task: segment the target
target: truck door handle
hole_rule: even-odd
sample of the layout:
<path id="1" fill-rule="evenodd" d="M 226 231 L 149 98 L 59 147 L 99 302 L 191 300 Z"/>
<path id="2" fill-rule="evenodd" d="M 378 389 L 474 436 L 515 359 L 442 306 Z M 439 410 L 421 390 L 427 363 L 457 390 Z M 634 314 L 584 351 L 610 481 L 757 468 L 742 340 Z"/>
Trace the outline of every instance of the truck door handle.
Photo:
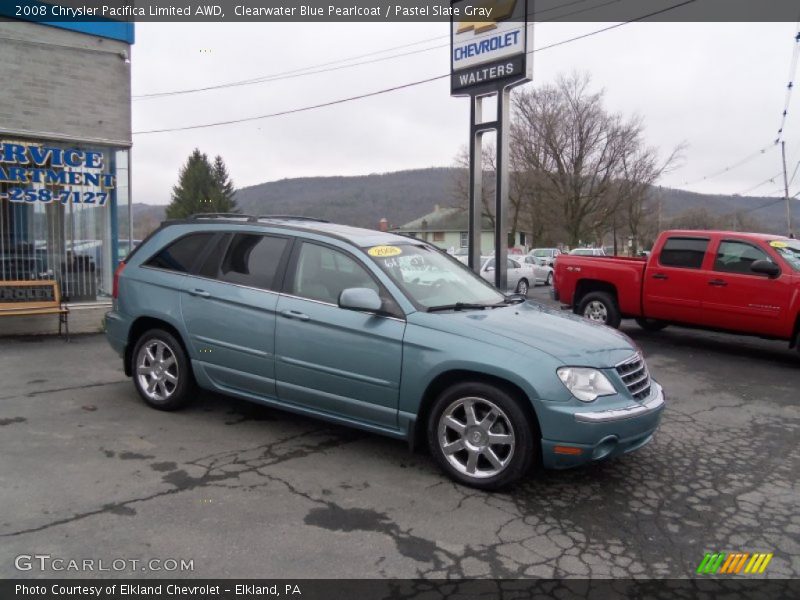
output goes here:
<path id="1" fill-rule="evenodd" d="M 292 319 L 297 319 L 301 321 L 309 321 L 310 317 L 307 315 L 298 311 L 289 310 L 281 311 L 281 316 Z"/>
<path id="2" fill-rule="evenodd" d="M 727 282 L 723 280 L 719 279 L 715 279 L 708 281 L 708 284 L 712 286 L 719 287 L 723 287 L 727 286 Z"/>
<path id="3" fill-rule="evenodd" d="M 190 295 L 205 298 L 209 298 L 211 297 L 211 293 L 201 289 L 192 289 L 188 291 Z"/>
<path id="4" fill-rule="evenodd" d="M 661 273 L 657 273 L 652 276 L 653 279 L 663 280 L 667 280 L 669 278 L 668 275 Z"/>

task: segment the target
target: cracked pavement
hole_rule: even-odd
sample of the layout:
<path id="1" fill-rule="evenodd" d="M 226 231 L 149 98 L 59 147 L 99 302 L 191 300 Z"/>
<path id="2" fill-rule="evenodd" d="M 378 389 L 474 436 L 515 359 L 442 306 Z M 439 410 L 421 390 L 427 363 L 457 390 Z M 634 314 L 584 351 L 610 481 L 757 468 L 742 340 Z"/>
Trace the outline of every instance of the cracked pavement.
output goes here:
<path id="1" fill-rule="evenodd" d="M 207 393 L 181 413 L 160 413 L 142 404 L 103 336 L 77 336 L 70 345 L 53 338 L 2 339 L 0 348 L 0 577 L 56 576 L 79 577 L 83 572 L 16 571 L 13 558 L 20 554 L 47 554 L 61 558 L 194 559 L 194 572 L 145 572 L 142 576 L 327 578 L 554 577 L 626 577 L 691 578 L 705 552 L 775 552 L 764 578 L 800 577 L 800 446 L 798 442 L 800 357 L 782 343 L 675 328 L 656 333 L 641 332 L 631 321 L 622 327 L 644 350 L 652 375 L 666 387 L 668 406 L 654 441 L 633 455 L 571 471 L 539 471 L 506 493 L 486 493 L 458 486 L 444 477 L 425 453 L 410 454 L 403 443 Z M 544 302 L 549 288 L 535 288 L 530 296 Z M 101 575 L 131 577 L 130 570 Z"/>

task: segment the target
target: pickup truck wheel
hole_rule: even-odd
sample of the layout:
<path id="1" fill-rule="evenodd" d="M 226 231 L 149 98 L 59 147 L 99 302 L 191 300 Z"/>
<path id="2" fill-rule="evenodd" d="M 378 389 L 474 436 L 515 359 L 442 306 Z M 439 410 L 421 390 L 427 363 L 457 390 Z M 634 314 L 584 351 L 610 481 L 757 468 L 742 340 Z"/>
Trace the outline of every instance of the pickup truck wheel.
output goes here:
<path id="1" fill-rule="evenodd" d="M 171 411 L 183 407 L 190 399 L 194 390 L 194 380 L 186 355 L 180 342 L 169 332 L 159 329 L 153 329 L 144 333 L 138 340 L 132 354 L 132 368 L 134 385 L 142 398 L 149 406 L 160 410 Z"/>
<path id="2" fill-rule="evenodd" d="M 647 331 L 653 331 L 653 332 L 662 330 L 668 326 L 668 323 L 654 319 L 645 318 L 636 318 L 635 320 L 638 325 L 643 329 Z"/>
<path id="3" fill-rule="evenodd" d="M 604 292 L 592 292 L 583 297 L 579 306 L 578 313 L 588 319 L 597 322 L 599 322 L 614 328 L 618 328 L 621 322 L 621 317 L 619 309 L 615 300 L 612 296 Z"/>
<path id="4" fill-rule="evenodd" d="M 481 382 L 466 382 L 457 384 L 446 390 L 434 402 L 427 425 L 428 443 L 435 460 L 447 475 L 459 483 L 485 490 L 493 490 L 507 486 L 517 481 L 526 474 L 538 456 L 539 438 L 538 430 L 531 422 L 518 402 L 503 389 Z"/>

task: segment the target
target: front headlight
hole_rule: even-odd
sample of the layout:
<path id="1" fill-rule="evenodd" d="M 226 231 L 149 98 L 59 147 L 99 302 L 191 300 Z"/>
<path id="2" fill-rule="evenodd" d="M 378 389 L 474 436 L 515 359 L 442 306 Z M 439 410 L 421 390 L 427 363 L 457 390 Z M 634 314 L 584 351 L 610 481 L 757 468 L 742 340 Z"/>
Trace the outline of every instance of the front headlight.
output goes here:
<path id="1" fill-rule="evenodd" d="M 573 395 L 579 400 L 586 402 L 594 401 L 598 396 L 611 395 L 618 393 L 605 375 L 599 370 L 591 368 L 569 367 L 560 367 L 557 371 L 558 376 L 562 382 Z"/>

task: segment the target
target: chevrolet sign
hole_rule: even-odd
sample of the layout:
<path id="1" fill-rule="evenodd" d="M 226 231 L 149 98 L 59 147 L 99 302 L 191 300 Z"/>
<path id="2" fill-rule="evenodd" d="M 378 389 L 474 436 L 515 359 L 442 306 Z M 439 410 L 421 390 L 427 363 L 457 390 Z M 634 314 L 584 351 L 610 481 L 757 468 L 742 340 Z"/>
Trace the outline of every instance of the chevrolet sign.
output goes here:
<path id="1" fill-rule="evenodd" d="M 488 87 L 494 89 L 499 85 L 511 85 L 530 80 L 532 62 L 526 54 L 529 41 L 532 36 L 527 24 L 527 0 L 452 0 L 451 37 L 451 90 L 453 95 L 463 95 Z"/>

